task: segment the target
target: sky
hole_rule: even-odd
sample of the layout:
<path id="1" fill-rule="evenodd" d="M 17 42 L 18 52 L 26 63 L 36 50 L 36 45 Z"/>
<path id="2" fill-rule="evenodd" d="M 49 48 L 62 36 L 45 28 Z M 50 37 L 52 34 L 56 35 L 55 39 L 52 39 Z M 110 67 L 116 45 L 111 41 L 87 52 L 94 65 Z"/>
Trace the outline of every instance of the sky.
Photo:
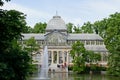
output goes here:
<path id="1" fill-rule="evenodd" d="M 120 0 L 12 0 L 9 2 L 4 4 L 4 6 L 0 8 L 9 10 L 14 9 L 20 11 L 27 15 L 26 18 L 27 25 L 33 27 L 36 23 L 40 22 L 44 22 L 48 23 L 49 20 L 52 19 L 53 16 L 56 15 L 56 10 L 58 14 L 58 15 L 62 17 L 66 24 L 70 22 L 76 25 L 82 26 L 85 22 L 90 21 L 92 23 L 96 22 L 94 21 L 102 20 L 103 18 L 107 18 L 110 14 L 114 14 L 116 12 L 120 12 Z"/>

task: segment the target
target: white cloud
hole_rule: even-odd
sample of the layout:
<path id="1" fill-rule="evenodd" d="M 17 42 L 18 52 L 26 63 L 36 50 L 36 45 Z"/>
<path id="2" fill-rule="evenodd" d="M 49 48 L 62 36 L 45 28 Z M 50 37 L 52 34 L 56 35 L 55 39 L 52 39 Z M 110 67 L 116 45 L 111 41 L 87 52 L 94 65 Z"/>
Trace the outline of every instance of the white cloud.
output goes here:
<path id="1" fill-rule="evenodd" d="M 7 3 L 1 8 L 9 10 L 12 9 L 18 10 L 23 12 L 23 13 L 27 14 L 31 16 L 33 16 L 33 15 L 38 17 L 39 16 L 46 16 L 50 14 L 47 14 L 47 13 L 36 10 L 29 8 L 26 7 L 18 4 L 12 3 Z"/>
<path id="2" fill-rule="evenodd" d="M 28 24 L 28 25 L 32 26 L 36 25 L 34 24 L 38 22 L 44 21 L 43 22 L 47 21 L 45 20 L 50 17 L 51 15 L 46 13 L 46 12 L 36 10 L 28 8 L 24 6 L 18 4 L 12 3 L 5 3 L 5 4 L 2 8 L 2 9 L 11 10 L 12 9 L 13 10 L 14 9 L 22 12 L 27 15 L 26 19 L 27 18 L 26 20 Z M 37 22 L 35 22 L 35 21 L 36 21 Z M 46 18 L 46 19 L 45 19 L 45 18 Z M 41 21 L 40 21 L 40 20 L 41 20 Z"/>
<path id="3" fill-rule="evenodd" d="M 109 12 L 113 11 L 117 11 L 120 10 L 119 6 L 118 8 L 117 5 L 113 4 L 111 3 L 113 2 L 109 2 L 105 1 L 107 2 L 102 1 L 98 1 L 96 2 L 91 2 L 89 5 L 90 8 L 97 12 L 104 13 L 104 12 L 108 12 L 109 10 Z"/>
<path id="4" fill-rule="evenodd" d="M 62 13 L 59 15 L 64 19 L 66 23 L 70 22 L 76 25 L 81 25 L 85 22 L 89 21 L 93 23 L 94 21 L 103 19 L 103 18 L 107 17 L 111 14 L 115 13 L 116 12 L 120 12 L 120 4 L 119 6 L 120 0 L 86 0 L 82 1 L 78 0 L 80 1 L 68 1 L 70 2 L 66 4 L 55 2 L 57 3 L 54 3 L 51 1 L 47 3 L 43 1 L 43 4 L 42 5 L 38 5 L 36 10 L 35 6 L 34 8 L 33 5 L 28 5 L 30 4 L 25 5 L 18 3 L 11 3 L 13 2 L 5 3 L 6 4 L 2 7 L 5 9 L 9 9 L 7 10 L 14 9 L 18 10 L 20 11 L 26 14 L 27 14 L 27 18 L 26 20 L 28 24 L 28 25 L 33 26 L 35 23 L 40 22 L 48 22 L 54 14 L 51 12 L 55 12 L 55 10 L 59 10 L 57 11 Z M 28 8 L 31 7 L 33 8 Z M 35 2 L 34 4 L 36 4 Z"/>

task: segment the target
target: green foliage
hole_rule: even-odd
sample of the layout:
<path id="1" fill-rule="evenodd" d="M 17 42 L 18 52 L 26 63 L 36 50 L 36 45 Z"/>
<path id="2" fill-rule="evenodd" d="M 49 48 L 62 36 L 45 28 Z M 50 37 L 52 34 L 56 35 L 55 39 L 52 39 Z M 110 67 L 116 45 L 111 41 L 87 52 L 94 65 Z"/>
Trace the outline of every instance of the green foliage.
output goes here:
<path id="1" fill-rule="evenodd" d="M 104 19 L 100 21 L 96 21 L 94 24 L 92 24 L 89 22 L 85 23 L 80 29 L 80 27 L 76 27 L 76 26 L 72 29 L 76 32 L 75 33 L 85 32 L 83 33 L 91 33 L 96 32 L 94 33 L 98 34 L 104 39 L 105 43 L 105 44 L 107 48 L 111 54 L 109 55 L 108 64 L 109 68 L 108 69 L 108 73 L 112 75 L 117 75 L 118 77 L 120 73 L 120 69 L 119 65 L 120 66 L 119 62 L 120 52 L 120 13 L 115 12 L 117 13 L 111 15 L 107 18 L 104 18 Z M 87 55 L 85 59 L 88 61 L 93 62 L 97 60 L 99 61 L 100 59 L 101 58 L 99 54 L 94 54 L 91 52 L 86 52 L 90 54 L 88 55 Z M 71 51 L 71 54 L 74 58 L 73 52 L 75 51 Z M 90 58 L 89 59 L 89 60 L 86 59 Z M 114 57 L 115 56 L 117 57 Z"/>
<path id="2" fill-rule="evenodd" d="M 2 0 L 0 0 L 0 6 L 3 6 L 4 5 L 4 1 Z M 7 2 L 12 0 L 5 0 Z"/>
<path id="3" fill-rule="evenodd" d="M 89 68 L 85 68 L 87 67 L 85 63 L 86 62 L 92 64 L 93 63 L 97 64 L 99 60 L 100 61 L 101 60 L 101 56 L 100 53 L 96 53 L 92 51 L 89 51 L 85 49 L 84 44 L 79 41 L 78 41 L 72 45 L 72 51 L 71 49 L 70 54 L 73 59 L 73 63 L 72 70 L 78 73 L 84 72 L 88 72 L 85 70 Z M 97 66 L 96 65 L 94 70 L 98 70 Z M 93 68 L 95 67 L 91 67 L 91 69 Z M 89 69 L 90 71 L 90 66 Z"/>
<path id="4" fill-rule="evenodd" d="M 24 33 L 33 33 L 33 28 L 32 28 L 29 26 L 25 26 L 25 28 L 23 32 Z"/>
<path id="5" fill-rule="evenodd" d="M 28 52 L 22 50 L 17 43 L 17 40 L 21 38 L 22 36 L 21 37 L 21 32 L 24 31 L 26 23 L 25 20 L 25 15 L 22 13 L 18 11 L 12 10 L 9 11 L 0 9 L 0 40 L 1 38 L 0 42 L 1 46 L 0 44 L 0 52 L 1 50 L 0 57 L 0 79 L 3 80 L 26 80 L 26 76 L 28 75 L 30 67 L 30 58 L 28 54 Z"/>
<path id="6" fill-rule="evenodd" d="M 73 27 L 74 33 L 82 33 L 82 28 L 81 30 L 80 26 L 75 26 Z"/>
<path id="7" fill-rule="evenodd" d="M 32 62 L 32 53 L 37 51 L 40 47 L 41 46 L 37 44 L 35 38 L 33 37 L 29 38 L 31 39 L 26 40 L 24 45 L 25 45 L 24 49 L 22 49 L 26 51 L 30 53 L 29 54 L 31 58 L 31 64 Z"/>
<path id="8" fill-rule="evenodd" d="M 107 48 L 110 52 L 111 54 L 109 56 L 109 60 L 108 64 L 109 68 L 108 69 L 108 73 L 110 73 L 112 75 L 120 76 L 119 73 L 120 75 L 120 66 L 119 68 L 120 64 L 120 58 L 119 60 L 120 56 L 120 23 L 119 25 L 120 21 L 120 13 L 116 13 L 112 15 L 109 15 L 111 16 L 107 19 L 107 23 L 106 27 L 107 27 L 105 35 L 105 43 Z"/>
<path id="9" fill-rule="evenodd" d="M 120 41 L 120 23 L 119 25 L 120 21 L 120 13 L 115 13 L 115 14 L 110 16 L 110 19 L 109 17 L 107 21 L 110 23 L 106 25 L 107 27 L 105 40 L 105 44 L 106 44 L 108 49 L 109 49 L 111 53 L 115 50 L 117 50 L 117 47 L 119 47 Z M 113 47 L 113 45 L 114 45 L 114 46 Z"/>
<path id="10" fill-rule="evenodd" d="M 26 41 L 26 45 L 29 46 L 36 46 L 36 41 L 34 37 L 32 37 Z"/>
<path id="11" fill-rule="evenodd" d="M 99 34 L 103 39 L 105 37 L 106 27 L 106 23 L 107 19 L 104 19 L 100 21 L 96 21 L 93 25 L 93 28 L 96 34 Z"/>
<path id="12" fill-rule="evenodd" d="M 31 38 L 25 41 L 25 43 L 26 47 L 24 49 L 28 51 L 28 52 L 32 52 L 38 50 L 39 48 L 39 46 L 36 42 L 35 38 L 33 37 L 31 37 Z"/>
<path id="13" fill-rule="evenodd" d="M 45 23 L 38 22 L 40 23 L 36 23 L 33 30 L 34 33 L 45 33 L 45 31 L 47 24 Z"/>
<path id="14" fill-rule="evenodd" d="M 85 24 L 80 28 L 82 28 L 82 32 L 85 33 L 93 33 L 93 28 L 92 24 L 88 21 L 87 23 L 83 23 Z"/>
<path id="15" fill-rule="evenodd" d="M 76 42 L 76 43 L 72 45 L 72 50 L 74 50 L 74 55 L 79 56 L 85 52 L 85 49 L 84 44 L 79 41 Z"/>
<path id="16" fill-rule="evenodd" d="M 98 61 L 102 60 L 101 59 L 101 57 L 100 53 L 96 53 L 92 51 L 88 51 L 87 49 L 86 54 L 85 56 L 84 54 L 85 60 L 86 62 L 90 64 L 88 65 L 86 65 L 85 68 L 85 72 L 93 71 L 98 72 L 100 72 L 102 70 L 102 66 L 100 66 L 98 65 Z"/>
<path id="17" fill-rule="evenodd" d="M 98 65 L 99 64 L 91 64 L 90 67 L 90 71 L 92 71 L 94 73 L 100 73 L 103 69 L 103 67 Z"/>
<path id="18" fill-rule="evenodd" d="M 78 72 L 76 73 L 80 73 L 84 71 L 85 67 L 85 61 L 83 57 L 82 56 L 80 57 L 75 57 L 75 59 L 73 61 L 74 66 L 73 67 L 73 71 Z"/>
<path id="19" fill-rule="evenodd" d="M 14 40 L 12 43 L 12 45 L 10 49 L 9 47 L 9 51 L 5 51 L 5 53 L 1 54 L 0 55 L 1 56 L 0 59 L 0 70 L 1 68 L 0 73 L 0 79 L 3 80 L 26 80 L 26 76 L 28 75 L 30 67 L 30 58 L 28 54 L 29 53 L 22 50 L 21 49 L 19 46 L 20 45 L 15 44 L 18 42 Z"/>
<path id="20" fill-rule="evenodd" d="M 73 58 L 73 62 L 74 66 L 73 67 L 73 71 L 77 72 L 78 73 L 82 72 L 84 70 L 85 64 L 85 60 L 83 56 L 85 53 L 85 51 L 84 44 L 79 41 L 78 41 L 72 45 L 72 51 L 71 49 L 70 53 Z"/>
<path id="21" fill-rule="evenodd" d="M 108 74 L 110 75 L 119 76 L 120 74 L 120 52 L 116 52 L 111 54 L 110 53 L 108 65 L 109 66 L 108 69 Z"/>
<path id="22" fill-rule="evenodd" d="M 85 57 L 84 55 L 86 62 L 91 63 L 93 62 L 96 63 L 101 60 L 101 56 L 100 53 L 96 53 L 92 51 L 88 51 L 87 49 L 86 53 Z"/>
<path id="23" fill-rule="evenodd" d="M 67 32 L 70 33 L 72 33 L 73 25 L 72 23 L 68 23 L 67 25 L 66 23 L 67 28 Z"/>
<path id="24" fill-rule="evenodd" d="M 19 39 L 21 36 L 21 32 L 24 31 L 25 26 L 26 24 L 25 19 L 25 15 L 22 13 L 18 11 L 12 10 L 9 11 L 5 10 L 0 10 L 0 37 L 1 41 L 0 42 L 1 46 L 0 44 L 1 49 L 0 50 L 2 49 L 3 50 L 8 47 L 10 42 L 14 39 Z"/>
<path id="25" fill-rule="evenodd" d="M 111 15 L 107 18 L 102 19 L 104 20 L 98 21 L 97 21 L 93 24 L 95 32 L 100 35 L 100 36 L 104 38 L 105 43 L 106 47 L 110 53 L 108 60 L 108 64 L 109 68 L 108 67 L 108 72 L 110 75 L 114 75 L 119 76 L 120 72 L 120 66 L 119 68 L 120 64 L 119 62 L 120 54 L 119 56 L 120 52 L 120 13 L 115 12 L 117 13 Z"/>

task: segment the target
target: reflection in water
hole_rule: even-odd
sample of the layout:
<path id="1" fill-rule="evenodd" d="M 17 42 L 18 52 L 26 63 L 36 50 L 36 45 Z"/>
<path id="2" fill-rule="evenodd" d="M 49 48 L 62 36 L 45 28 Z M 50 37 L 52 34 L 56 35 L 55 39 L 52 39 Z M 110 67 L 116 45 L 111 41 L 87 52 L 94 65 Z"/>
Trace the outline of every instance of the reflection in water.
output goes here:
<path id="1" fill-rule="evenodd" d="M 97 74 L 99 75 L 93 74 L 95 75 L 85 74 L 78 74 L 80 75 L 66 73 L 49 73 L 48 76 L 50 79 L 51 80 L 120 80 L 120 77 L 114 77 L 103 75 Z M 34 76 L 32 77 L 36 77 L 38 76 Z"/>
<path id="2" fill-rule="evenodd" d="M 51 80 L 69 80 L 68 77 L 68 73 L 50 73 L 49 77 L 51 77 Z"/>

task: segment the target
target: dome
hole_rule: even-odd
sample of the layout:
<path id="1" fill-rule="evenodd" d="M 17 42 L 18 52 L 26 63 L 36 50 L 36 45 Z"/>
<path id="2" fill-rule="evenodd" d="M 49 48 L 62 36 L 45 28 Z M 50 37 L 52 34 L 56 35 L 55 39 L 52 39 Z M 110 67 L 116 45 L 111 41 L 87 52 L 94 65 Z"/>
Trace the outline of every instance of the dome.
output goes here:
<path id="1" fill-rule="evenodd" d="M 60 16 L 53 16 L 53 17 L 48 23 L 46 29 L 47 31 L 52 30 L 67 30 L 66 27 L 66 25 L 63 19 L 62 20 Z"/>

